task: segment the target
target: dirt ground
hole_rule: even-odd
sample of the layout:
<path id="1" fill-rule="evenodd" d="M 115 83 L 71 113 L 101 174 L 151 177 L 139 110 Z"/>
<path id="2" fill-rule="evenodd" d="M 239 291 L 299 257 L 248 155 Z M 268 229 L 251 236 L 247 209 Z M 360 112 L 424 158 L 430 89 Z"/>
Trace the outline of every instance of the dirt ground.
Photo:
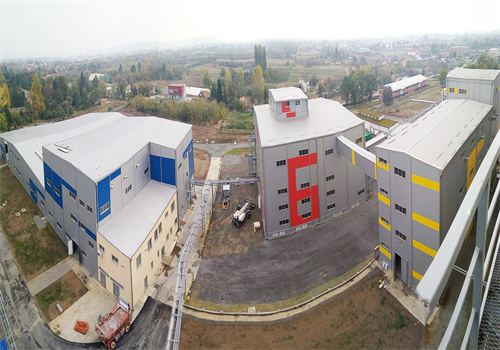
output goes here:
<path id="1" fill-rule="evenodd" d="M 26 281 L 30 280 L 62 260 L 67 256 L 67 248 L 57 235 L 49 224 L 42 230 L 38 229 L 33 220 L 34 215 L 44 216 L 13 174 L 7 166 L 0 170 L 0 203 L 7 201 L 7 205 L 4 207 L 0 204 L 0 220 L 10 246 L 14 256 Z M 17 217 L 15 213 L 21 213 Z M 25 213 L 21 210 L 26 209 Z"/>
<path id="2" fill-rule="evenodd" d="M 219 187 L 213 210 L 212 217 L 203 254 L 206 257 L 210 257 L 229 254 L 242 253 L 246 253 L 250 248 L 259 244 L 264 240 L 263 231 L 258 231 L 254 234 L 252 222 L 262 220 L 262 215 L 260 210 L 257 206 L 257 200 L 258 192 L 257 184 L 248 184 L 244 185 L 232 186 L 228 203 L 228 209 L 224 209 L 222 203 L 222 186 Z M 224 155 L 221 175 L 221 179 L 225 178 L 248 177 L 248 158 L 244 155 Z M 252 212 L 252 216 L 250 220 L 246 220 L 238 229 L 231 221 L 233 213 L 237 210 L 237 204 L 243 204 L 245 200 L 249 200 L 256 205 Z"/>
<path id="3" fill-rule="evenodd" d="M 206 152 L 202 150 L 194 148 L 194 155 L 195 179 L 205 179 L 207 175 L 210 166 L 211 158 L 210 160 L 210 155 Z"/>
<path id="4" fill-rule="evenodd" d="M 75 303 L 78 299 L 84 295 L 88 290 L 73 271 L 70 271 L 50 286 L 43 290 L 35 296 L 35 298 L 42 313 L 44 320 L 48 323 L 60 315 L 60 313 L 56 305 L 59 303 L 61 307 L 65 310 Z"/>
<path id="5" fill-rule="evenodd" d="M 380 278 L 384 274 L 375 268 L 364 280 L 333 300 L 319 306 L 310 311 L 291 320 L 281 322 L 261 324 L 225 324 L 196 320 L 186 315 L 182 321 L 181 349 L 229 348 L 234 349 L 305 349 L 346 348 L 377 349 L 416 349 L 424 346 L 425 336 L 425 329 L 387 290 L 378 288 Z"/>

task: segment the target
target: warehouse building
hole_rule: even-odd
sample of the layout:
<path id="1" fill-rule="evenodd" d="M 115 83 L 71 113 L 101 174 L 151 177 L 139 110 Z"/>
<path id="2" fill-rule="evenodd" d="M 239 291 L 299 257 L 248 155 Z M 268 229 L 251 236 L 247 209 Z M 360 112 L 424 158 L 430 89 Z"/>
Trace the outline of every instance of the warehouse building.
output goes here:
<path id="1" fill-rule="evenodd" d="M 436 254 L 475 175 L 498 129 L 491 105 L 471 100 L 450 99 L 441 103 L 426 113 L 415 122 L 407 124 L 393 136 L 376 146 L 378 180 L 380 259 L 385 266 L 394 271 L 395 275 L 411 287 L 415 289 Z"/>
<path id="2" fill-rule="evenodd" d="M 118 113 L 95 113 L 61 122 L 25 128 L 0 135 L 2 155 L 56 232 L 68 247 L 69 254 L 74 254 L 93 276 L 117 296 L 122 296 L 133 305 L 144 291 L 160 263 L 162 255 L 169 254 L 175 244 L 175 236 L 178 226 L 178 218 L 183 216 L 189 204 L 189 179 L 194 175 L 194 163 L 191 125 L 150 117 L 126 117 Z M 138 258 L 148 265 L 139 274 Z M 150 256 L 141 255 L 141 249 L 145 243 Z M 122 266 L 124 275 L 119 270 Z"/>
<path id="3" fill-rule="evenodd" d="M 381 99 L 383 94 L 383 87 L 390 87 L 393 92 L 393 98 L 412 92 L 422 87 L 427 86 L 427 78 L 420 74 L 418 75 L 400 80 L 380 87 L 378 92 Z"/>
<path id="4" fill-rule="evenodd" d="M 345 159 L 338 151 L 337 136 L 344 136 L 346 143 L 358 144 L 360 149 L 364 148 L 364 122 L 337 102 L 321 98 L 309 100 L 300 88 L 289 87 L 269 90 L 269 105 L 254 106 L 256 131 L 257 172 L 260 180 L 258 205 L 262 210 L 264 232 L 267 239 L 286 235 L 303 229 L 313 224 L 332 218 L 349 210 L 366 200 L 366 174 L 354 165 L 354 161 Z"/>
<path id="5" fill-rule="evenodd" d="M 448 73 L 446 80 L 446 99 L 469 99 L 484 103 L 493 106 L 494 114 L 498 116 L 500 113 L 500 70 L 482 69 L 473 69 L 457 68 Z"/>

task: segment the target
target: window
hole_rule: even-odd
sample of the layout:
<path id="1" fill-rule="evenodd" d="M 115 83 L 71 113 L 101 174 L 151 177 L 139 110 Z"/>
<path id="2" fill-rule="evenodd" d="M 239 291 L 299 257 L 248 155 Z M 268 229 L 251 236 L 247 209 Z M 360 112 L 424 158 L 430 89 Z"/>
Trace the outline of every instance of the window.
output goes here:
<path id="1" fill-rule="evenodd" d="M 81 250 L 82 256 L 86 258 L 87 256 L 86 252 L 83 250 Z"/>
<path id="2" fill-rule="evenodd" d="M 335 208 L 336 204 L 334 202 L 333 204 L 327 205 L 327 210 L 331 210 L 331 209 Z"/>
<path id="3" fill-rule="evenodd" d="M 173 213 L 175 209 L 175 203 L 174 201 L 171 205 L 171 212 Z"/>
<path id="4" fill-rule="evenodd" d="M 45 205 L 43 200 L 40 200 L 41 205 L 44 207 Z"/>
<path id="5" fill-rule="evenodd" d="M 112 257 L 112 261 L 117 264 L 118 264 L 118 258 L 116 258 L 113 254 Z"/>
<path id="6" fill-rule="evenodd" d="M 132 184 L 130 184 L 125 190 L 125 194 L 127 194 L 132 188 Z"/>
<path id="7" fill-rule="evenodd" d="M 284 210 L 288 208 L 288 204 L 283 204 L 285 205 L 279 205 L 279 210 Z"/>
<path id="8" fill-rule="evenodd" d="M 295 103 L 295 105 L 300 105 L 300 100 L 296 100 Z"/>
<path id="9" fill-rule="evenodd" d="M 119 286 L 115 283 L 113 283 L 113 295 L 114 295 L 119 298 L 120 296 L 120 291 Z"/>
<path id="10" fill-rule="evenodd" d="M 404 241 L 406 241 L 406 235 L 400 232 L 400 231 L 396 229 L 395 232 L 396 236 L 403 240 Z"/>
<path id="11" fill-rule="evenodd" d="M 325 150 L 325 155 L 328 155 L 333 154 L 333 149 L 334 148 Z"/>
<path id="12" fill-rule="evenodd" d="M 49 187 L 53 186 L 51 185 L 51 181 L 47 178 L 46 177 L 46 182 Z"/>
<path id="13" fill-rule="evenodd" d="M 73 192 L 69 191 L 69 196 L 74 200 L 76 200 L 76 196 Z"/>
<path id="14" fill-rule="evenodd" d="M 405 210 L 407 209 L 401 206 L 396 203 L 395 204 L 395 209 L 405 215 L 406 215 L 407 210 Z"/>
<path id="15" fill-rule="evenodd" d="M 86 227 L 83 223 L 80 222 L 80 226 L 84 232 L 85 231 L 86 231 L 87 228 Z"/>
<path id="16" fill-rule="evenodd" d="M 309 196 L 308 198 L 302 199 L 301 202 L 302 204 L 306 204 L 311 202 L 311 198 Z"/>
<path id="17" fill-rule="evenodd" d="M 142 259 L 141 254 L 139 254 L 136 259 L 136 269 L 139 269 L 142 265 Z"/>
<path id="18" fill-rule="evenodd" d="M 56 222 L 58 228 L 61 229 L 62 229 L 62 227 L 60 223 L 58 222 Z"/>
<path id="19" fill-rule="evenodd" d="M 70 216 L 72 220 L 76 223 L 77 223 L 77 219 L 74 215 L 70 213 Z"/>
<path id="20" fill-rule="evenodd" d="M 282 166 L 286 165 L 286 160 L 280 160 L 276 162 L 277 167 L 278 166 Z"/>
<path id="21" fill-rule="evenodd" d="M 460 156 L 460 161 L 463 161 L 465 157 L 465 150 L 463 150 Z"/>
<path id="22" fill-rule="evenodd" d="M 156 229 L 154 233 L 154 240 L 156 241 L 158 238 L 158 229 Z"/>
<path id="23" fill-rule="evenodd" d="M 333 195 L 334 193 L 335 195 L 335 190 L 333 189 L 334 190 L 327 191 L 326 195 L 329 196 Z"/>
<path id="24" fill-rule="evenodd" d="M 364 193 L 365 191 L 365 189 L 362 189 L 358 191 L 358 196 Z"/>
<path id="25" fill-rule="evenodd" d="M 54 218 L 53 214 L 49 211 L 49 216 L 52 218 Z"/>
<path id="26" fill-rule="evenodd" d="M 109 202 L 107 202 L 107 203 L 103 205 L 100 209 L 100 213 L 101 215 L 107 211 L 108 209 L 109 211 Z"/>
<path id="27" fill-rule="evenodd" d="M 144 171 L 145 176 L 147 173 L 148 175 L 149 169 L 149 167 L 147 167 Z"/>
<path id="28" fill-rule="evenodd" d="M 168 209 L 165 214 L 164 218 L 167 219 L 169 214 Z"/>
<path id="29" fill-rule="evenodd" d="M 384 189 L 380 187 L 381 188 L 379 188 L 381 193 L 387 195 L 389 195 L 388 191 L 387 191 Z"/>
<path id="30" fill-rule="evenodd" d="M 150 238 L 148 241 L 147 247 L 148 245 L 148 252 L 150 252 L 152 248 L 152 241 Z"/>
<path id="31" fill-rule="evenodd" d="M 144 289 L 147 289 L 148 284 L 148 280 L 147 275 L 144 280 Z"/>
<path id="32" fill-rule="evenodd" d="M 158 230 L 159 228 L 159 235 L 161 235 L 162 231 L 162 223 L 160 223 L 159 226 Z"/>
<path id="33" fill-rule="evenodd" d="M 474 136 L 471 140 L 471 146 L 474 146 L 475 142 L 475 138 Z"/>
<path id="34" fill-rule="evenodd" d="M 405 171 L 402 170 L 396 167 L 394 169 L 394 173 L 399 176 L 403 178 L 406 178 L 406 174 Z"/>
<path id="35" fill-rule="evenodd" d="M 285 194 L 287 193 L 287 189 L 285 188 L 283 189 L 278 189 L 278 195 Z"/>
<path id="36" fill-rule="evenodd" d="M 285 225 L 289 223 L 289 219 L 287 219 L 279 221 L 279 225 L 282 226 L 280 225 Z"/>
<path id="37" fill-rule="evenodd" d="M 105 288 L 106 286 L 106 275 L 102 272 L 104 271 L 100 271 L 100 276 L 101 283 Z"/>
<path id="38" fill-rule="evenodd" d="M 92 214 L 93 210 L 88 204 L 87 206 L 87 210 L 88 210 L 90 214 L 91 212 Z"/>
<path id="39" fill-rule="evenodd" d="M 307 149 L 302 149 L 304 150 L 299 150 L 299 156 L 305 155 L 309 154 L 309 150 Z"/>
<path id="40" fill-rule="evenodd" d="M 85 204 L 83 200 L 82 201 L 80 198 L 79 203 L 83 208 L 85 208 Z"/>
<path id="41" fill-rule="evenodd" d="M 88 241 L 89 248 L 90 247 L 93 251 L 94 247 L 94 244 L 90 241 Z"/>
<path id="42" fill-rule="evenodd" d="M 383 242 L 381 242 L 382 247 L 388 251 L 390 251 L 389 247 Z"/>
<path id="43" fill-rule="evenodd" d="M 65 236 L 68 241 L 69 241 L 73 240 L 71 238 L 65 230 Z"/>
<path id="44" fill-rule="evenodd" d="M 174 225 L 177 225 L 178 220 L 179 219 L 175 218 L 174 223 Z"/>
<path id="45" fill-rule="evenodd" d="M 308 188 L 310 185 L 310 183 L 308 182 L 304 183 L 303 182 L 300 186 L 301 189 Z"/>
<path id="46" fill-rule="evenodd" d="M 355 140 L 356 145 L 357 144 L 362 143 L 362 138 L 359 138 Z"/>
<path id="47" fill-rule="evenodd" d="M 461 195 L 462 194 L 464 190 L 465 184 L 462 184 L 461 189 L 460 187 L 459 194 Z"/>
<path id="48" fill-rule="evenodd" d="M 289 107 L 290 105 L 290 101 L 286 101 L 285 104 L 285 106 Z"/>
<path id="49" fill-rule="evenodd" d="M 386 224 L 389 225 L 390 225 L 389 221 L 383 217 L 380 217 L 381 221 Z"/>
<path id="50" fill-rule="evenodd" d="M 105 248 L 101 245 L 99 243 L 99 250 L 101 253 L 105 253 Z"/>
<path id="51" fill-rule="evenodd" d="M 163 257 L 165 254 L 165 245 L 163 245 L 161 251 L 161 256 Z"/>
<path id="52" fill-rule="evenodd" d="M 383 159 L 385 158 L 379 157 L 379 162 L 385 165 L 387 165 L 387 160 Z"/>
<path id="53" fill-rule="evenodd" d="M 474 171 L 474 167 L 470 170 L 469 177 L 473 175 Z"/>
<path id="54" fill-rule="evenodd" d="M 304 219 L 307 218 L 311 216 L 311 212 L 309 212 L 302 215 L 303 220 Z"/>
<path id="55" fill-rule="evenodd" d="M 182 164 L 182 162 L 180 162 L 178 166 L 178 170 L 181 168 Z"/>
<path id="56" fill-rule="evenodd" d="M 55 194 L 58 196 L 60 196 L 60 191 L 56 186 L 54 189 Z"/>
<path id="57" fill-rule="evenodd" d="M 151 261 L 151 269 L 153 269 L 154 263 L 153 265 L 153 261 Z M 159 256 L 159 253 L 158 254 Z"/>
<path id="58" fill-rule="evenodd" d="M 467 94 L 467 90 L 465 89 L 459 89 L 459 94 Z"/>
<path id="59" fill-rule="evenodd" d="M 326 181 L 330 181 L 334 179 L 334 175 L 330 175 L 326 177 Z"/>

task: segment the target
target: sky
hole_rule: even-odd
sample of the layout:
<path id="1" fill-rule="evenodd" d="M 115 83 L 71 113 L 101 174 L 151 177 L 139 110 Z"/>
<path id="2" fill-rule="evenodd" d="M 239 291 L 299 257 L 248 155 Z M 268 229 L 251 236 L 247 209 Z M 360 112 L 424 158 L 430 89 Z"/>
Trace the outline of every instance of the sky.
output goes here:
<path id="1" fill-rule="evenodd" d="M 284 1 L 267 0 L 227 1 L 196 0 L 134 1 L 28 1 L 0 0 L 0 59 L 42 57 L 69 57 L 88 52 L 139 42 L 172 42 L 204 36 L 215 38 L 223 42 L 256 42 L 272 39 L 351 39 L 433 33 L 444 34 L 495 30 L 500 28 L 500 0 L 398 0 L 360 0 L 324 1 L 320 0 Z"/>

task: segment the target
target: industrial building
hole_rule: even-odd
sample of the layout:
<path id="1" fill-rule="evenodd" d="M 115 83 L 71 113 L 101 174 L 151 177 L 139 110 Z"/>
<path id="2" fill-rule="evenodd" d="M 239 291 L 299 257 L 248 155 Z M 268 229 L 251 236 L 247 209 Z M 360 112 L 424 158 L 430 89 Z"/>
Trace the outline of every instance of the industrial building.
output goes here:
<path id="1" fill-rule="evenodd" d="M 383 87 L 389 87 L 392 89 L 393 95 L 392 93 L 393 98 L 412 92 L 422 87 L 427 86 L 427 78 L 420 74 L 414 76 L 397 81 L 383 86 L 379 88 L 378 92 L 381 99 L 383 94 Z"/>
<path id="2" fill-rule="evenodd" d="M 289 87 L 269 90 L 269 104 L 254 106 L 256 135 L 257 171 L 259 178 L 259 193 L 258 204 L 262 211 L 264 232 L 267 239 L 286 235 L 300 230 L 348 211 L 366 200 L 366 174 L 355 165 L 354 159 L 348 160 L 341 155 L 337 143 L 337 136 L 343 136 L 346 142 L 359 145 L 359 153 L 364 147 L 364 122 L 337 102 L 321 98 L 309 100 L 300 88 Z"/>
<path id="3" fill-rule="evenodd" d="M 437 105 L 414 122 L 401 127 L 396 134 L 376 146 L 378 180 L 380 259 L 398 277 L 412 288 L 416 287 L 436 254 L 475 175 L 498 129 L 497 118 L 493 116 L 493 106 L 476 101 L 460 99 L 449 99 Z"/>
<path id="4" fill-rule="evenodd" d="M 494 114 L 498 116 L 500 112 L 500 70 L 484 69 L 473 69 L 457 68 L 448 73 L 446 80 L 446 99 L 469 99 L 484 103 L 493 106 Z"/>
<path id="5" fill-rule="evenodd" d="M 118 113 L 93 113 L 65 121 L 35 126 L 0 134 L 2 157 L 38 206 L 58 235 L 68 247 L 68 253 L 76 256 L 82 265 L 111 292 L 134 305 L 147 286 L 160 263 L 162 256 L 170 253 L 175 244 L 175 235 L 179 222 L 189 206 L 189 181 L 194 173 L 194 163 L 191 125 L 152 117 L 127 117 Z"/>

